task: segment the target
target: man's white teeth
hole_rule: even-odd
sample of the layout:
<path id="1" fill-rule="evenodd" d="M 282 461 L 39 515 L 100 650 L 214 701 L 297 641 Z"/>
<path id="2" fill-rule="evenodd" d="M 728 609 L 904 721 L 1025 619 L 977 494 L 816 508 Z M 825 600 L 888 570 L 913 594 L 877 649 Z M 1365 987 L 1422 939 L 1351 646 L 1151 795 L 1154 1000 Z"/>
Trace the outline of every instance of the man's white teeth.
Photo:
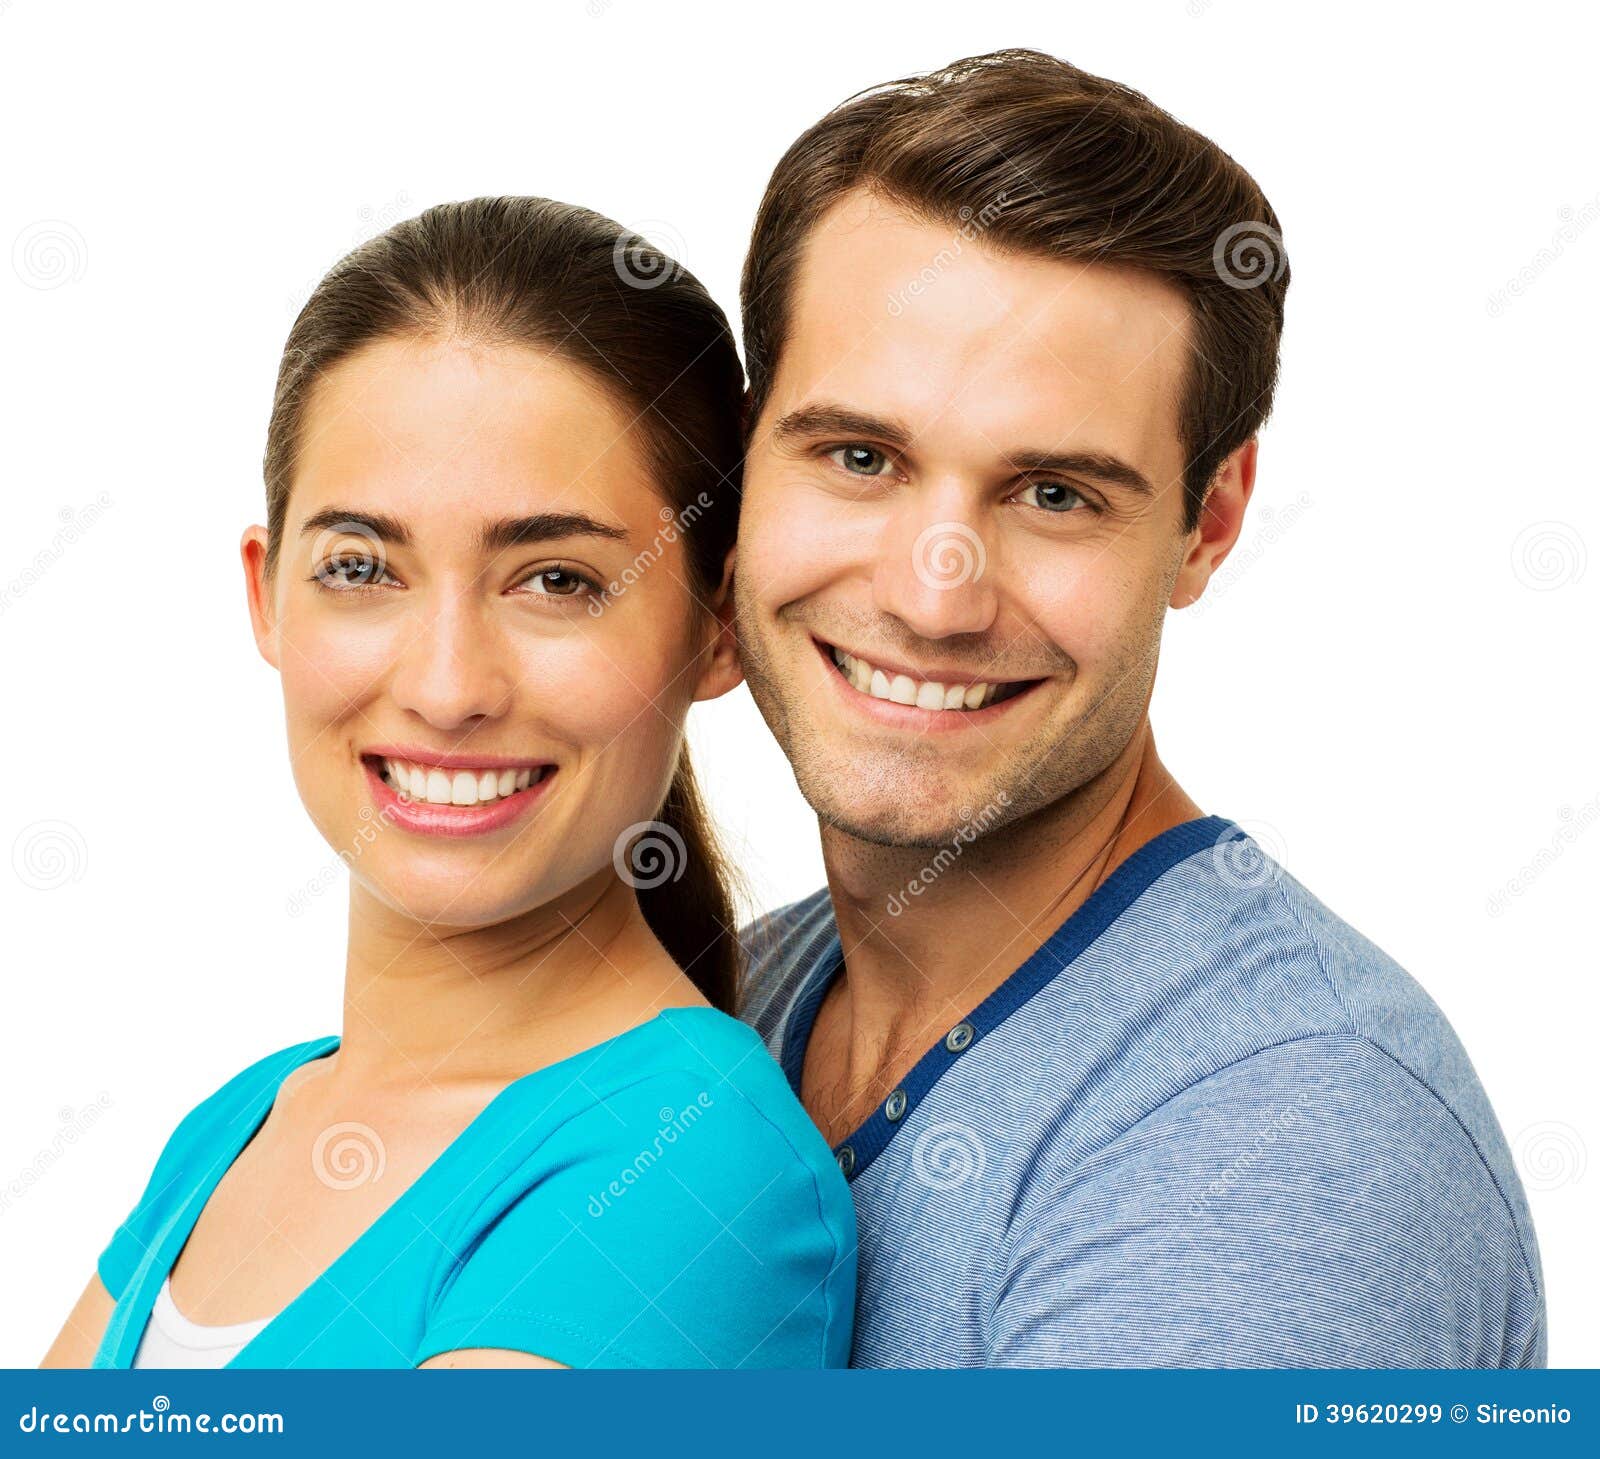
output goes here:
<path id="1" fill-rule="evenodd" d="M 393 788 L 414 800 L 443 805 L 470 806 L 503 798 L 527 788 L 546 773 L 547 767 L 473 771 L 469 769 L 448 770 L 387 758 L 383 762 L 384 780 Z"/>
<path id="2" fill-rule="evenodd" d="M 915 680 L 904 674 L 893 675 L 837 648 L 830 650 L 835 663 L 854 688 L 873 697 L 930 710 L 970 710 L 986 707 L 1013 686 L 986 683 L 954 684 Z"/>

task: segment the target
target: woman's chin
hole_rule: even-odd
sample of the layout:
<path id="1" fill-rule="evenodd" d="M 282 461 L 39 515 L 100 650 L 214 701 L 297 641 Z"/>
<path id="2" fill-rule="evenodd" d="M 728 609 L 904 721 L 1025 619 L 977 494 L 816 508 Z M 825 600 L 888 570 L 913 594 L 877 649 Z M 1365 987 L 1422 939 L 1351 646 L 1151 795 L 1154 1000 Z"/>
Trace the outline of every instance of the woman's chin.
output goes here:
<path id="1" fill-rule="evenodd" d="M 464 878 L 458 866 L 449 874 L 418 869 L 353 871 L 365 891 L 393 913 L 436 930 L 473 931 L 505 923 L 544 902 L 537 883 L 526 877 L 515 878 L 515 885 L 500 885 L 500 874 Z"/>

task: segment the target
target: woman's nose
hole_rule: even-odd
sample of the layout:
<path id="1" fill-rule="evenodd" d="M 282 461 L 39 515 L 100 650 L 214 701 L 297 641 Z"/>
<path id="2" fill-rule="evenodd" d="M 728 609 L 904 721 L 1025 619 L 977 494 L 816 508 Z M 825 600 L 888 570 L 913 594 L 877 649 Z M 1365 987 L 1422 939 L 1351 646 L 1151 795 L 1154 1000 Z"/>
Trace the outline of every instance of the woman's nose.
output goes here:
<path id="1" fill-rule="evenodd" d="M 411 629 L 391 677 L 391 692 L 400 707 L 412 711 L 440 730 L 453 730 L 474 719 L 499 717 L 510 703 L 515 681 L 498 635 L 465 593 L 434 601 Z"/>

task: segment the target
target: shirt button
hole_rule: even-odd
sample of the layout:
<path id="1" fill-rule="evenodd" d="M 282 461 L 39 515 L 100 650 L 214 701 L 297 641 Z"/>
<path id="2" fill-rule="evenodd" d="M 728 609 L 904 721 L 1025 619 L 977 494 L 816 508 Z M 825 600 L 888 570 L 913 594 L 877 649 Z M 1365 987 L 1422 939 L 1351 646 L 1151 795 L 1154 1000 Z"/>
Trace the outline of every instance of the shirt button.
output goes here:
<path id="1" fill-rule="evenodd" d="M 907 1105 L 907 1097 L 904 1089 L 897 1089 L 891 1093 L 885 1103 L 884 1110 L 886 1118 L 891 1122 L 895 1122 L 902 1118 L 906 1111 Z"/>
<path id="2" fill-rule="evenodd" d="M 842 1145 L 835 1153 L 840 1169 L 844 1176 L 848 1177 L 853 1170 L 855 1162 L 855 1154 L 850 1144 Z"/>
<path id="3" fill-rule="evenodd" d="M 950 1052 L 958 1053 L 965 1049 L 973 1040 L 975 1032 L 972 1023 L 964 1020 L 949 1031 L 945 1039 L 945 1045 Z"/>

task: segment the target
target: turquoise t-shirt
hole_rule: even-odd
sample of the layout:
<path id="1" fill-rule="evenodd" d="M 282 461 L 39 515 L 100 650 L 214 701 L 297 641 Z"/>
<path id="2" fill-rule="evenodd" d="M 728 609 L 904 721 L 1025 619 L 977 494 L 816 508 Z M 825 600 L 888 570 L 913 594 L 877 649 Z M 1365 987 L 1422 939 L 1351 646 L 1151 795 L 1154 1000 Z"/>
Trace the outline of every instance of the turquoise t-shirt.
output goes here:
<path id="1" fill-rule="evenodd" d="M 230 1368 L 409 1368 L 451 1348 L 490 1347 L 531 1352 L 574 1367 L 843 1367 L 851 1348 L 856 1235 L 851 1197 L 833 1156 L 754 1030 L 715 1009 L 674 1008 L 585 1052 L 528 1074 L 507 1086 L 365 1232 L 236 1355 Z M 98 1273 L 117 1304 L 92 1366 L 129 1368 L 156 1296 L 213 1189 L 267 1116 L 282 1081 L 293 1069 L 338 1047 L 337 1035 L 284 1048 L 250 1066 L 188 1113 L 169 1138 L 140 1201 L 100 1255 Z"/>

